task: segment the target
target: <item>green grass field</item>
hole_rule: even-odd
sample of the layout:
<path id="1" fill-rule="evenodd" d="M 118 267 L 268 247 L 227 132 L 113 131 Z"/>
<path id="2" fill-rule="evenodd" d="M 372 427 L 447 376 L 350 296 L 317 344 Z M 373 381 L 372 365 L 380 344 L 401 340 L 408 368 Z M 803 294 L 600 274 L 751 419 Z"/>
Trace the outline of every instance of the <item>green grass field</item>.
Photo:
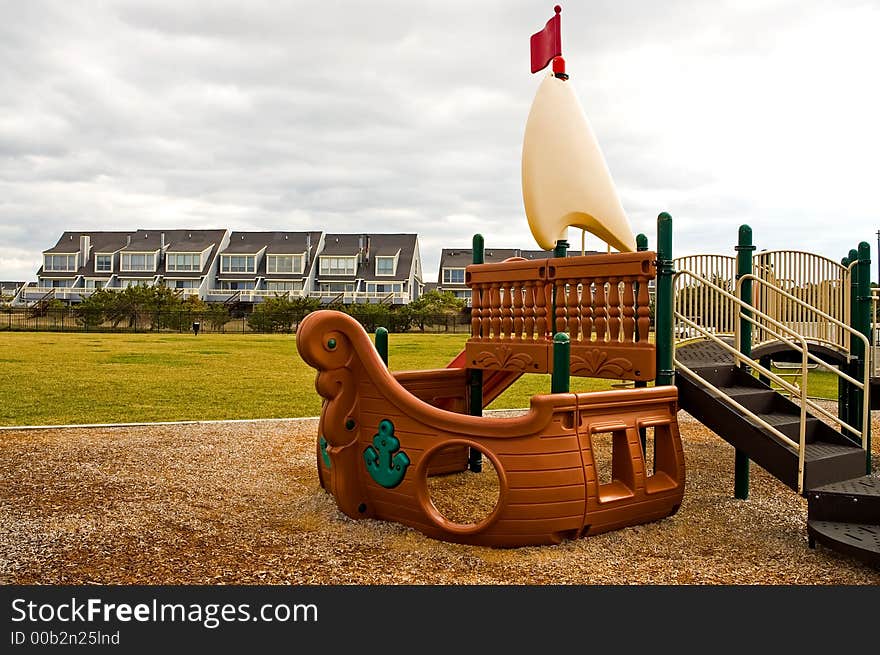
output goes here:
<path id="1" fill-rule="evenodd" d="M 316 416 L 320 410 L 319 398 L 314 389 L 315 372 L 299 359 L 293 335 L 211 335 L 59 333 L 0 332 L 0 425 L 34 425 Z M 444 367 L 463 347 L 467 335 L 391 334 L 389 366 L 393 371 Z M 492 404 L 491 409 L 527 407 L 532 394 L 550 392 L 550 376 L 525 376 Z M 612 381 L 573 378 L 573 392 L 609 388 Z"/>
<path id="2" fill-rule="evenodd" d="M 321 406 L 314 385 L 315 372 L 300 360 L 292 335 L 95 334 L 1 332 L 0 337 L 0 425 L 28 425 L 295 417 L 318 415 Z M 467 335 L 391 334 L 390 363 L 391 370 L 412 370 L 443 367 L 462 349 Z M 527 408 L 531 395 L 549 392 L 550 382 L 548 375 L 529 375 L 521 379 L 492 404 L 490 409 Z M 814 396 L 836 398 L 836 381 L 830 373 L 814 372 L 810 374 L 809 393 Z M 572 391 L 608 389 L 614 381 L 572 378 Z"/>

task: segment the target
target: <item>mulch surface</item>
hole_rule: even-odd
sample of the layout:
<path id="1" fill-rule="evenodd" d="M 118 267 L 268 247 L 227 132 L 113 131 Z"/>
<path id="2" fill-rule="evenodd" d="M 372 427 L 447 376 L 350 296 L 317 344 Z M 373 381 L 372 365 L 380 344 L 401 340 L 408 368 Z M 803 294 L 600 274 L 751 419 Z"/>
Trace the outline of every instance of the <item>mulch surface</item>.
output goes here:
<path id="1" fill-rule="evenodd" d="M 680 417 L 687 467 L 687 491 L 678 514 L 658 522 L 546 547 L 494 549 L 437 542 L 405 526 L 370 520 L 351 520 L 338 511 L 332 498 L 319 487 L 315 465 L 316 421 L 50 430 L 0 433 L 0 583 L 7 584 L 533 584 L 879 584 L 880 571 L 825 549 L 809 550 L 806 541 L 806 501 L 753 464 L 751 498 L 746 502 L 732 498 L 734 449 L 683 412 Z"/>

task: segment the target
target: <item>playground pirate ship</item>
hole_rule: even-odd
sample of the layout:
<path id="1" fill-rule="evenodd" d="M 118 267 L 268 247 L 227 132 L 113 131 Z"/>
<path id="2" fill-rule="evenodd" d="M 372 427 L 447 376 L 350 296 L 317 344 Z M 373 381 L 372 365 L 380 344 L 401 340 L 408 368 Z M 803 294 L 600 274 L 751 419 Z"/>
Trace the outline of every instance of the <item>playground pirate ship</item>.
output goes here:
<path id="1" fill-rule="evenodd" d="M 466 269 L 466 280 L 472 291 L 471 335 L 463 352 L 444 369 L 391 373 L 363 327 L 346 314 L 327 310 L 312 313 L 300 325 L 296 342 L 301 357 L 317 370 L 316 389 L 323 399 L 316 450 L 320 482 L 347 516 L 397 521 L 442 540 L 494 546 L 546 545 L 673 515 L 682 501 L 686 470 L 677 422 L 678 401 L 675 386 L 645 386 L 656 375 L 655 348 L 649 341 L 649 283 L 656 275 L 655 252 L 635 251 L 635 241 L 599 147 L 565 72 L 560 48 L 559 7 L 545 29 L 532 37 L 533 73 L 553 62 L 553 71 L 541 83 L 528 119 L 523 148 L 523 193 L 527 219 L 539 245 L 555 248 L 554 257 L 537 261 L 511 260 L 496 264 L 480 263 L 482 238 L 475 236 L 475 263 Z M 432 501 L 427 480 L 432 475 L 478 475 L 485 457 L 498 475 L 499 491 L 495 508 L 475 524 L 449 520 Z M 482 409 L 525 373 L 552 373 L 553 393 L 533 396 L 527 414 L 510 418 L 482 417 Z M 575 225 L 599 237 L 621 252 L 566 258 L 565 231 Z M 588 393 L 568 393 L 569 375 L 634 381 L 634 388 Z M 611 479 L 600 478 L 595 444 L 599 438 L 611 440 Z M 645 433 L 653 431 L 653 466 L 647 466 Z"/>

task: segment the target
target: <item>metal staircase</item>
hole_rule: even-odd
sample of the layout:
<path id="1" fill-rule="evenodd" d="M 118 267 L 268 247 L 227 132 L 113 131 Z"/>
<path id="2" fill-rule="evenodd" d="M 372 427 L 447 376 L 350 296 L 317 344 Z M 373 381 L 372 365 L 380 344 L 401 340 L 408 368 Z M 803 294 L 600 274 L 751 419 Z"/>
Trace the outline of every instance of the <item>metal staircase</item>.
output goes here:
<path id="1" fill-rule="evenodd" d="M 867 257 L 851 257 L 842 264 L 808 253 L 776 251 L 752 256 L 751 231 L 744 225 L 737 258 L 706 254 L 675 260 L 673 302 L 674 366 L 681 407 L 735 447 L 738 457 L 750 459 L 808 500 L 808 535 L 810 547 L 820 544 L 880 566 L 880 478 L 865 474 L 870 468 L 870 423 L 871 354 L 868 283 Z M 820 368 L 838 376 L 843 413 L 839 416 L 806 394 L 808 368 Z M 768 353 L 786 352 L 786 361 L 798 363 L 799 381 L 773 370 Z M 747 497 L 748 467 L 744 473 Z"/>
<path id="2" fill-rule="evenodd" d="M 801 407 L 734 363 L 732 356 L 712 342 L 699 341 L 677 348 L 676 359 L 685 366 L 678 368 L 676 378 L 681 406 L 692 415 L 789 487 L 799 492 L 830 483 L 862 476 L 865 471 L 865 453 L 861 446 L 808 411 L 804 415 L 803 477 L 799 477 L 800 459 L 799 436 L 801 424 Z"/>

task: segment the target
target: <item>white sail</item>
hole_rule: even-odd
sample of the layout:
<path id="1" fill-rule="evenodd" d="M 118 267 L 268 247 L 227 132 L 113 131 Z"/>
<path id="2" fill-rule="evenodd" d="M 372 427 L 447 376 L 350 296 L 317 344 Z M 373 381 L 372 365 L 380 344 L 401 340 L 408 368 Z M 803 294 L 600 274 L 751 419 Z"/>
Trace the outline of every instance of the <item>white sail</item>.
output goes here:
<path id="1" fill-rule="evenodd" d="M 636 250 L 635 239 L 604 158 L 582 107 L 569 82 L 548 74 L 538 89 L 526 124 L 522 158 L 522 182 L 525 211 L 533 235 L 540 247 L 551 250 L 570 226 L 581 228 L 595 235 L 622 253 Z"/>

